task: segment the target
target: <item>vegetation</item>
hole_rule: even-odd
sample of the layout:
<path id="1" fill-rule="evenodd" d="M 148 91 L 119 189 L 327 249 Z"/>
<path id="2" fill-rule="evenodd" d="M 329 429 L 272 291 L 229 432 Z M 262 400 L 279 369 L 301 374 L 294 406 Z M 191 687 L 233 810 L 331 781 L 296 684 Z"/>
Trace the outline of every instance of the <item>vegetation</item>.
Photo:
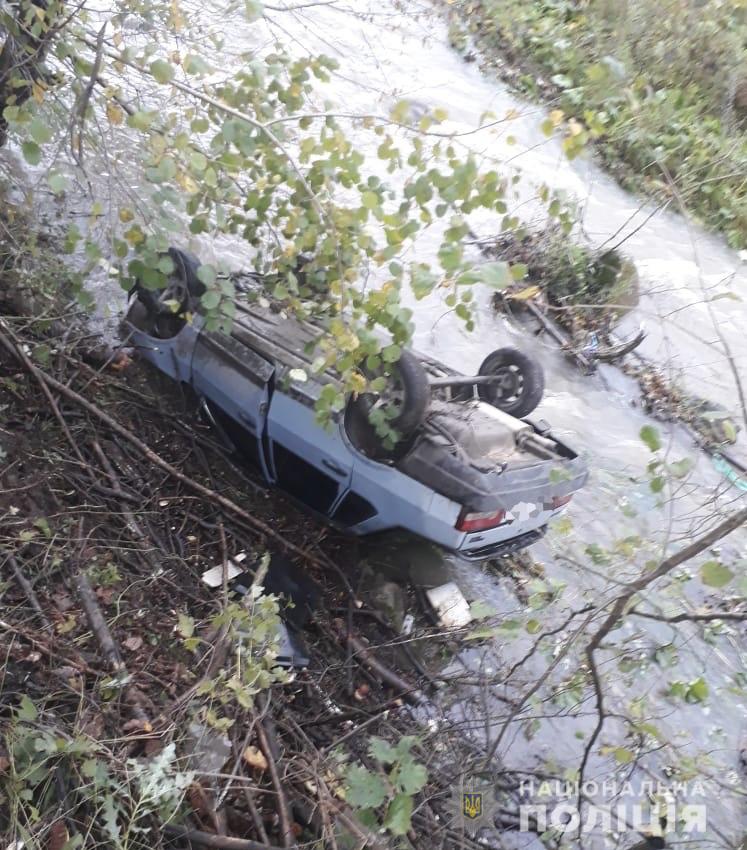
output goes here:
<path id="1" fill-rule="evenodd" d="M 721 541 L 747 522 L 747 510 L 702 487 L 690 458 L 679 456 L 651 424 L 640 430 L 642 459 L 632 455 L 603 540 L 588 540 L 568 515 L 555 521 L 550 543 L 563 551 L 562 578 L 525 558 L 488 564 L 480 582 L 497 573 L 509 578 L 510 603 L 500 612 L 473 598 L 474 625 L 453 633 L 434 625 L 420 606 L 422 587 L 404 568 L 398 577 L 413 631 L 389 621 L 366 593 L 357 546 L 305 516 L 230 463 L 186 397 L 125 356 L 92 359 L 83 311 L 91 296 L 81 285 L 90 273 L 161 288 L 172 269 L 163 252 L 171 244 L 233 245 L 290 311 L 318 316 L 327 328 L 314 368 L 336 363 L 352 393 L 367 388 L 366 372 L 395 362 L 414 331 L 404 295 L 439 297 L 472 329 L 474 284 L 500 289 L 529 274 L 526 261 L 470 263 L 464 243 L 473 211 L 498 214 L 507 234 L 521 230 L 513 210 L 513 175 L 480 169 L 443 127 L 444 112 L 419 113 L 402 100 L 388 114 L 338 114 L 323 102 L 323 88 L 336 80 L 336 62 L 261 39 L 264 18 L 281 12 L 254 0 L 225 6 L 122 0 L 109 15 L 41 0 L 1 8 L 0 98 L 6 147 L 22 155 L 36 190 L 3 212 L 0 278 L 0 659 L 0 829 L 4 846 L 44 850 L 161 848 L 167 846 L 266 847 L 475 848 L 460 809 L 463 784 L 481 776 L 490 786 L 499 828 L 516 831 L 525 778 L 581 783 L 594 775 L 625 781 L 635 773 L 678 782 L 713 779 L 710 799 L 740 797 L 743 782 L 725 767 L 726 734 L 706 719 L 747 694 L 737 646 L 747 598 L 740 552 Z M 302 566 L 319 586 L 322 602 L 305 625 L 311 664 L 290 676 L 278 667 L 278 618 L 294 615 L 285 600 L 259 590 L 267 550 Z M 213 326 L 231 323 L 233 285 L 221 259 L 202 265 L 203 306 Z M 260 576 L 248 596 L 204 587 L 200 573 L 242 551 Z M 609 124 L 565 107 L 549 124 L 566 128 L 568 154 Z M 580 846 L 565 821 L 532 830 L 552 850 Z M 549 216 L 568 236 L 573 224 L 561 200 L 540 189 Z M 591 269 L 581 249 L 558 266 L 564 286 Z M 428 230 L 438 235 L 434 261 L 412 258 L 415 241 Z M 35 225 L 49 211 L 51 195 L 60 214 L 60 231 L 51 236 Z M 241 27 L 247 49 L 233 57 L 224 32 Z M 205 763 L 193 739 L 214 743 L 221 761 Z M 376 139 L 376 156 L 366 160 L 357 147 L 357 133 Z M 328 416 L 345 402 L 335 393 L 321 397 L 320 415 Z M 604 487 L 616 471 L 602 470 L 597 511 L 611 504 Z M 521 772 L 505 766 L 520 738 Z M 83 266 L 73 275 L 57 259 L 63 253 Z M 590 797 L 577 793 L 573 813 L 588 811 Z M 561 732 L 568 759 L 555 757 Z M 682 821 L 672 817 L 667 832 L 683 831 Z"/>
<path id="2" fill-rule="evenodd" d="M 338 63 L 324 56 L 298 58 L 280 44 L 262 51 L 247 49 L 225 68 L 216 65 L 230 27 L 245 27 L 249 43 L 263 16 L 262 3 L 227 4 L 222 16 L 214 8 L 209 15 L 168 2 L 145 5 L 125 0 L 104 20 L 83 8 L 67 16 L 62 4 L 22 0 L 14 16 L 3 10 L 7 54 L 26 58 L 0 70 L 0 109 L 10 142 L 19 145 L 28 165 L 45 167 L 47 188 L 58 197 L 84 195 L 91 205 L 90 227 L 71 224 L 65 241 L 68 251 L 84 251 L 88 271 L 99 266 L 111 267 L 128 290 L 137 278 L 152 289 L 163 289 L 173 264 L 164 251 L 187 234 L 213 240 L 222 235 L 239 242 L 254 270 L 265 275 L 270 294 L 299 315 L 315 315 L 329 329 L 316 350 L 315 371 L 336 365 L 348 391 L 359 392 L 368 386 L 365 374 L 386 374 L 412 336 L 412 312 L 400 299 L 405 287 L 421 299 L 438 288 L 448 305 L 472 328 L 472 286 L 478 283 L 499 288 L 511 280 L 506 263 L 492 262 L 473 268 L 463 252 L 467 216 L 479 208 L 506 215 L 513 184 L 495 170 L 481 172 L 473 156 L 460 157 L 448 134 L 438 128 L 447 116 L 443 110 L 414 115 L 407 100 L 395 104 L 390 114 L 338 115 L 319 104 L 318 88 L 332 79 Z M 201 301 L 210 326 L 228 325 L 236 308 L 226 262 L 205 263 L 198 274 L 208 288 Z M 408 259 L 410 249 L 420 234 L 442 222 L 438 265 Z M 351 138 L 350 127 L 369 132 L 378 142 L 376 163 L 366 162 Z M 344 399 L 329 387 L 318 403 L 323 418 L 341 407 Z M 99 159 L 118 177 L 103 182 L 95 177 Z M 133 181 L 148 188 L 134 196 L 123 185 Z M 158 32 L 158 39 L 134 37 L 137 30 Z M 369 275 L 375 275 L 380 286 L 363 286 Z M 381 421 L 382 436 L 394 438 Z"/>
<path id="3" fill-rule="evenodd" d="M 747 197 L 744 181 L 747 170 L 747 9 L 741 0 L 666 0 L 662 4 L 638 0 L 622 3 L 573 0 L 459 0 L 450 6 L 454 42 L 463 46 L 471 36 L 482 53 L 526 93 L 552 101 L 555 111 L 543 127 L 549 136 L 561 126 L 567 153 L 573 157 L 590 140 L 607 166 L 626 187 L 644 190 L 690 211 L 710 227 L 722 231 L 734 247 L 747 246 Z"/>

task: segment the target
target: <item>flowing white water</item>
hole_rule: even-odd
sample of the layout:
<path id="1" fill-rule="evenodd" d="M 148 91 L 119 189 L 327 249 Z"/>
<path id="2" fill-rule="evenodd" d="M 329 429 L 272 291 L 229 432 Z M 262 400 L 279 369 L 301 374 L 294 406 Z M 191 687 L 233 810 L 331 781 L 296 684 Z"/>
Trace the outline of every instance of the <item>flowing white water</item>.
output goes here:
<path id="1" fill-rule="evenodd" d="M 619 188 L 588 156 L 569 163 L 556 139 L 547 139 L 540 130 L 543 109 L 525 103 L 449 48 L 444 25 L 432 7 L 412 1 L 399 4 L 377 3 L 362 14 L 362 3 L 319 6 L 275 16 L 269 30 L 301 51 L 329 54 L 340 60 L 340 70 L 324 93 L 341 112 L 386 113 L 397 100 L 408 99 L 414 106 L 448 109 L 447 130 L 462 134 L 458 142 L 479 154 L 486 167 L 520 168 L 526 177 L 515 205 L 520 216 L 537 215 L 533 187 L 545 183 L 577 197 L 583 208 L 582 228 L 594 244 L 615 244 L 627 235 L 623 250 L 634 260 L 640 273 L 642 298 L 638 309 L 625 320 L 629 331 L 643 317 L 650 332 L 642 350 L 695 393 L 723 404 L 742 421 L 734 372 L 747 381 L 747 265 L 719 239 L 671 212 L 659 212 L 643 223 L 653 207 Z M 589 456 L 592 480 L 572 504 L 573 542 L 557 533 L 532 549 L 551 577 L 568 582 L 568 602 L 596 597 L 606 583 L 590 572 L 571 567 L 564 557 L 589 562 L 583 544 L 612 545 L 613 540 L 635 535 L 651 545 L 646 557 L 656 557 L 664 543 L 688 537 L 708 511 L 708 500 L 719 489 L 722 502 L 739 502 L 743 495 L 722 483 L 710 464 L 680 429 L 661 426 L 669 459 L 692 457 L 696 465 L 687 481 L 667 494 L 670 500 L 663 508 L 648 486 L 645 468 L 651 457 L 638 436 L 641 427 L 651 421 L 634 405 L 637 389 L 613 367 L 603 367 L 599 376 L 586 378 L 564 360 L 552 344 L 526 335 L 490 310 L 488 293 L 481 293 L 479 329 L 469 335 L 437 296 L 414 304 L 417 346 L 464 370 L 476 368 L 488 352 L 509 342 L 534 353 L 546 369 L 548 390 L 539 412 L 565 437 Z M 680 677 L 694 679 L 703 674 L 712 687 L 707 706 L 676 706 L 662 697 L 669 672 L 649 663 L 635 673 L 617 675 L 610 701 L 628 707 L 634 697 L 644 700 L 662 732 L 721 781 L 736 782 L 736 753 L 746 717 L 742 696 L 729 690 L 746 657 L 735 636 L 713 646 L 692 629 L 685 645 L 680 639 Z M 595 721 L 591 702 L 576 719 L 567 715 L 543 722 L 532 741 L 526 740 L 519 723 L 505 741 L 501 751 L 508 764 L 521 768 L 546 761 L 576 767 L 584 744 L 574 733 L 588 734 Z M 711 835 L 741 836 L 742 803 L 713 784 L 708 795 Z M 504 614 L 517 607 L 494 577 L 462 565 L 458 579 L 471 597 L 488 601 Z M 626 627 L 625 645 L 631 657 L 648 657 L 653 647 L 676 639 L 672 627 L 641 621 Z M 434 259 L 439 233 L 435 226 L 411 251 L 419 259 Z M 457 713 L 474 718 L 479 731 L 484 706 L 462 694 Z M 517 118 L 474 133 L 488 111 L 501 118 L 513 110 Z M 723 548 L 724 557 L 745 552 L 745 534 L 737 532 Z M 504 658 L 525 651 L 529 639 L 492 650 Z M 483 218 L 473 223 L 480 234 L 497 233 L 501 223 Z M 593 759 L 589 776 L 604 780 L 610 773 L 603 760 Z M 641 761 L 657 773 L 667 766 L 654 753 Z M 378 138 L 358 136 L 364 151 L 374 157 Z M 466 664 L 490 664 L 482 650 L 463 657 Z M 612 740 L 621 727 L 609 724 L 598 744 Z M 615 578 L 626 577 L 625 558 L 617 557 Z M 672 600 L 666 596 L 650 599 L 670 613 Z M 572 675 L 578 662 L 569 660 L 561 670 Z M 735 296 L 708 301 L 725 292 Z M 630 556 L 630 576 L 637 558 Z"/>
<path id="2" fill-rule="evenodd" d="M 595 244 L 614 244 L 630 233 L 623 248 L 639 268 L 642 296 L 639 308 L 625 320 L 629 330 L 643 317 L 650 332 L 642 350 L 697 394 L 723 404 L 741 421 L 735 372 L 747 381 L 747 265 L 719 239 L 671 212 L 659 212 L 643 224 L 653 207 L 619 188 L 588 156 L 569 163 L 556 139 L 547 139 L 539 129 L 544 110 L 524 102 L 450 49 L 439 14 L 419 0 L 340 2 L 271 15 L 266 25 L 226 25 L 227 48 L 219 64 L 231 68 L 238 53 L 266 43 L 272 35 L 299 52 L 337 57 L 341 67 L 323 93 L 340 112 L 386 114 L 396 101 L 407 98 L 415 108 L 446 108 L 450 116 L 443 129 L 460 134 L 455 143 L 476 152 L 486 168 L 521 169 L 524 176 L 515 203 L 516 213 L 529 219 L 540 214 L 533 187 L 543 184 L 566 191 L 582 204 L 582 229 Z M 570 507 L 573 535 L 552 532 L 531 551 L 552 579 L 565 581 L 568 606 L 597 597 L 612 581 L 632 577 L 643 561 L 678 547 L 717 506 L 737 506 L 745 495 L 727 485 L 681 429 L 656 424 L 664 434 L 667 459 L 693 458 L 695 465 L 687 480 L 658 496 L 651 493 L 645 469 L 652 456 L 638 437 L 641 427 L 652 422 L 635 405 L 637 388 L 614 367 L 602 367 L 598 376 L 584 377 L 547 341 L 529 335 L 493 312 L 487 292 L 481 292 L 478 329 L 469 335 L 437 295 L 413 304 L 416 320 L 416 346 L 463 370 L 476 369 L 487 352 L 509 343 L 536 354 L 546 370 L 547 392 L 539 411 L 556 432 L 588 456 L 592 478 Z M 685 628 L 678 639 L 670 626 L 641 620 L 624 628 L 629 658 L 649 658 L 654 647 L 676 640 L 681 658 L 677 678 L 707 678 L 711 689 L 706 706 L 676 704 L 663 697 L 670 671 L 649 663 L 629 673 L 613 673 L 612 709 L 629 706 L 634 696 L 645 700 L 658 728 L 680 749 L 723 783 L 737 783 L 736 756 L 747 713 L 734 676 L 743 671 L 745 654 L 737 630 L 713 643 L 703 639 L 701 629 Z M 595 720 L 590 702 L 577 718 L 568 713 L 544 721 L 530 741 L 518 722 L 500 751 L 507 764 L 520 769 L 552 761 L 570 769 L 577 765 L 585 742 L 574 733 L 588 734 Z M 500 581 L 475 566 L 460 566 L 458 579 L 470 597 L 489 601 L 500 613 L 516 614 L 517 605 Z M 740 836 L 741 801 L 714 783 L 709 788 L 709 820 L 718 833 Z M 583 548 L 592 543 L 606 548 L 625 537 L 638 537 L 647 544 L 645 555 L 614 556 L 614 567 L 592 563 Z M 521 656 L 533 639 L 525 635 L 503 646 L 499 638 L 489 650 L 499 657 L 491 661 L 483 651 L 464 654 L 464 664 L 492 664 Z M 247 260 L 240 244 L 197 240 L 192 246 L 204 260 L 227 259 L 240 268 Z M 433 261 L 440 239 L 436 224 L 411 248 L 410 257 Z M 725 560 L 747 555 L 747 536 L 742 529 L 721 548 Z M 478 720 L 484 707 L 465 690 L 455 711 Z M 376 163 L 377 136 L 352 130 L 361 148 Z M 480 234 L 497 233 L 501 223 L 482 216 L 472 224 Z M 517 117 L 477 132 L 486 112 Z M 657 594 L 646 599 L 671 614 L 675 594 Z M 609 763 L 595 757 L 588 778 L 607 778 Z M 655 752 L 641 759 L 657 775 L 667 766 Z M 598 743 L 619 742 L 619 726 L 610 723 Z M 690 599 L 703 602 L 703 590 L 696 580 L 685 586 Z M 527 684 L 548 660 L 544 659 L 527 669 Z M 570 676 L 579 664 L 569 659 L 559 670 Z M 111 289 L 102 283 L 100 297 L 111 304 Z M 490 702 L 490 708 L 505 714 L 504 705 Z M 709 299 L 726 292 L 740 298 Z M 140 188 L 132 183 L 125 190 L 136 195 Z M 747 458 L 743 435 L 739 451 Z"/>

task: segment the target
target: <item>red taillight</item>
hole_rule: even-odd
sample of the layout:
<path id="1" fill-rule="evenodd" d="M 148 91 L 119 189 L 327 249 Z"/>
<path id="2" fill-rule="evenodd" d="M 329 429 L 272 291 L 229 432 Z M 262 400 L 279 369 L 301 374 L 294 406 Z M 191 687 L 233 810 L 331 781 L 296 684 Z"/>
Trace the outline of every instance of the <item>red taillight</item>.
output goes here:
<path id="1" fill-rule="evenodd" d="M 555 510 L 566 505 L 572 500 L 573 494 L 565 496 L 557 496 L 552 498 L 549 502 L 545 503 L 545 508 L 548 510 Z"/>
<path id="2" fill-rule="evenodd" d="M 506 514 L 506 510 L 500 510 L 485 512 L 472 512 L 462 511 L 457 522 L 456 527 L 459 531 L 471 532 L 483 530 L 496 527 L 502 523 Z"/>

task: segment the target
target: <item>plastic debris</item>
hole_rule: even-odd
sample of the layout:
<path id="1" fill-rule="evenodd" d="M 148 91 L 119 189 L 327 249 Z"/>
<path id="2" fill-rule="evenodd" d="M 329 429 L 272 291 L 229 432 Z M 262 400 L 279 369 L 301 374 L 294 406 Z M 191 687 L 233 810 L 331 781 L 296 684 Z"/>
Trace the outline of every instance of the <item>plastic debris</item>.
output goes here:
<path id="1" fill-rule="evenodd" d="M 426 591 L 426 596 L 436 615 L 441 625 L 447 628 L 460 628 L 469 624 L 472 620 L 469 604 L 459 588 L 454 582 L 449 582 L 443 585 Z"/>

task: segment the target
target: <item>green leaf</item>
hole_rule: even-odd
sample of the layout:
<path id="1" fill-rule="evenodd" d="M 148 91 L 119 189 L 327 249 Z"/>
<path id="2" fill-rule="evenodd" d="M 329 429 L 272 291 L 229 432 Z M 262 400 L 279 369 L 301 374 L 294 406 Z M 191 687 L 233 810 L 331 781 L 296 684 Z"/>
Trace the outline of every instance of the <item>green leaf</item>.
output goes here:
<path id="1" fill-rule="evenodd" d="M 689 702 L 703 702 L 709 697 L 709 687 L 706 681 L 701 677 L 691 682 L 687 690 L 686 699 Z"/>
<path id="2" fill-rule="evenodd" d="M 411 819 L 413 808 L 413 802 L 412 797 L 406 794 L 398 794 L 393 799 L 388 807 L 384 825 L 393 835 L 399 836 L 406 835 L 411 827 Z"/>
<path id="3" fill-rule="evenodd" d="M 183 638 L 189 638 L 193 636 L 195 627 L 194 619 L 190 616 L 182 612 L 178 613 L 177 627 L 178 631 Z"/>
<path id="4" fill-rule="evenodd" d="M 733 580 L 734 576 L 731 570 L 718 561 L 708 561 L 701 566 L 700 571 L 700 576 L 702 581 L 705 585 L 717 588 L 723 587 Z"/>
<path id="5" fill-rule="evenodd" d="M 672 476 L 679 479 L 683 478 L 689 473 L 693 466 L 693 462 L 691 458 L 686 457 L 678 461 L 668 464 L 668 470 Z"/>
<path id="6" fill-rule="evenodd" d="M 199 266 L 197 271 L 197 275 L 201 282 L 209 287 L 215 284 L 217 277 L 216 269 L 211 264 L 204 264 Z"/>
<path id="7" fill-rule="evenodd" d="M 41 160 L 41 150 L 36 142 L 27 140 L 22 143 L 22 152 L 25 159 L 30 165 L 34 166 L 38 165 Z"/>
<path id="8" fill-rule="evenodd" d="M 500 261 L 495 261 L 478 266 L 469 273 L 475 277 L 474 282 L 482 283 L 490 287 L 498 290 L 506 288 L 511 282 L 508 263 Z"/>
<path id="9" fill-rule="evenodd" d="M 511 265 L 510 272 L 512 277 L 516 282 L 525 278 L 528 272 L 528 268 L 526 264 L 520 263 L 515 264 Z"/>
<path id="10" fill-rule="evenodd" d="M 16 716 L 18 720 L 32 722 L 36 720 L 38 716 L 38 712 L 34 704 L 28 696 L 24 694 L 21 698 L 20 703 L 16 711 Z"/>
<path id="11" fill-rule="evenodd" d="M 433 291 L 438 281 L 438 277 L 426 267 L 422 265 L 418 265 L 413 268 L 411 272 L 411 286 L 416 299 L 419 300 L 425 297 Z"/>
<path id="12" fill-rule="evenodd" d="M 217 308 L 220 302 L 220 293 L 214 290 L 209 290 L 202 295 L 201 299 L 201 303 L 204 308 L 209 311 Z"/>
<path id="13" fill-rule="evenodd" d="M 661 447 L 660 435 L 658 431 L 654 426 L 646 425 L 641 428 L 639 435 L 641 439 L 651 452 L 657 452 Z"/>
<path id="14" fill-rule="evenodd" d="M 52 139 L 53 135 L 51 128 L 37 117 L 32 119 L 29 125 L 29 132 L 33 140 L 40 145 L 47 143 Z"/>
<path id="15" fill-rule="evenodd" d="M 260 19 L 264 13 L 263 3 L 259 0 L 245 0 L 245 13 L 246 17 L 249 22 L 254 22 Z"/>
<path id="16" fill-rule="evenodd" d="M 397 774 L 396 783 L 401 792 L 412 795 L 418 792 L 425 786 L 428 776 L 425 766 L 414 761 L 411 756 L 404 759 Z"/>
<path id="17" fill-rule="evenodd" d="M 158 83 L 165 84 L 169 82 L 174 78 L 175 72 L 173 67 L 169 62 L 159 59 L 152 62 L 150 66 L 150 71 L 154 78 Z"/>
<path id="18" fill-rule="evenodd" d="M 202 172 L 207 168 L 208 162 L 204 154 L 200 152 L 193 152 L 190 157 L 190 166 L 196 171 Z"/>
<path id="19" fill-rule="evenodd" d="M 622 747 L 618 747 L 614 749 L 614 756 L 617 762 L 621 764 L 628 764 L 632 762 L 634 758 L 634 753 L 630 750 L 626 748 Z"/>
<path id="20" fill-rule="evenodd" d="M 402 355 L 402 349 L 397 344 L 393 344 L 385 347 L 381 352 L 382 359 L 387 363 L 394 363 L 398 361 Z"/>
<path id="21" fill-rule="evenodd" d="M 477 600 L 470 604 L 470 614 L 473 620 L 478 620 L 485 619 L 489 617 L 495 616 L 496 612 L 494 608 L 483 600 Z"/>
<path id="22" fill-rule="evenodd" d="M 665 482 L 663 478 L 659 476 L 657 476 L 650 481 L 650 488 L 653 493 L 659 493 L 663 491 Z"/>
<path id="23" fill-rule="evenodd" d="M 181 65 L 186 73 L 192 75 L 202 75 L 211 71 L 211 69 L 207 62 L 202 58 L 194 54 L 188 54 Z"/>
<path id="24" fill-rule="evenodd" d="M 361 202 L 364 208 L 371 210 L 379 208 L 380 204 L 379 196 L 375 192 L 369 191 L 364 191 L 361 196 Z"/>
<path id="25" fill-rule="evenodd" d="M 346 776 L 347 783 L 346 800 L 353 806 L 359 808 L 376 808 L 384 802 L 387 796 L 386 786 L 382 778 L 361 766 L 351 766 L 348 770 Z"/>
<path id="26" fill-rule="evenodd" d="M 144 131 L 149 129 L 156 117 L 156 113 L 152 111 L 139 110 L 128 116 L 127 121 L 128 126 L 135 129 Z"/>
<path id="27" fill-rule="evenodd" d="M 60 194 L 67 188 L 67 178 L 62 174 L 58 172 L 54 172 L 48 176 L 48 184 L 53 192 L 56 194 Z"/>
<path id="28" fill-rule="evenodd" d="M 383 739 L 376 737 L 371 737 L 369 744 L 369 752 L 372 757 L 383 764 L 392 764 L 397 760 L 398 756 L 395 748 Z"/>

